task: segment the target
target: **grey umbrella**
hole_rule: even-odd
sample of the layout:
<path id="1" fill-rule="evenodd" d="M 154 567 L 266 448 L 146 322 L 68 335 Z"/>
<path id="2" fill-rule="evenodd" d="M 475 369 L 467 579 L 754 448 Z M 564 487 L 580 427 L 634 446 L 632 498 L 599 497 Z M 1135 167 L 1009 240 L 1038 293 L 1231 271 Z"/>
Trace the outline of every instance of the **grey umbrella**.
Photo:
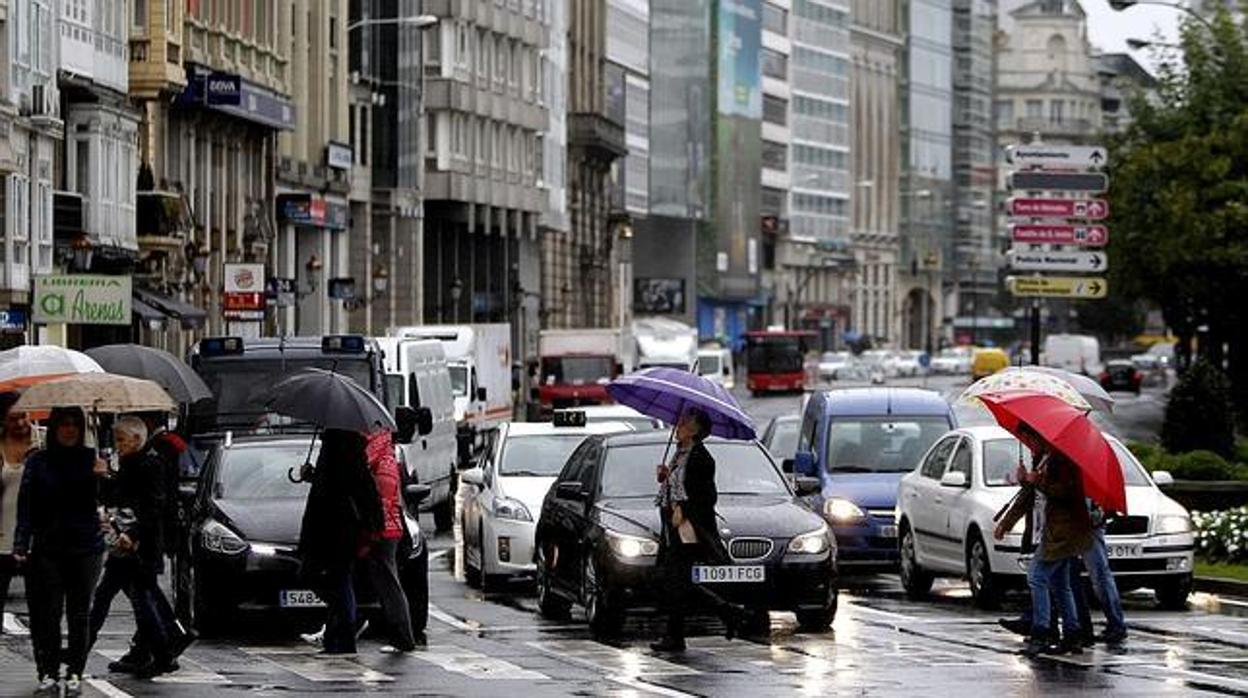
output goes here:
<path id="1" fill-rule="evenodd" d="M 1095 409 L 1102 412 L 1112 412 L 1115 400 L 1098 382 L 1086 376 L 1058 368 L 1043 366 L 1029 366 L 1011 367 L 1005 370 L 1032 371 L 1044 373 L 1058 378 L 1066 382 L 1087 401 Z"/>
<path id="2" fill-rule="evenodd" d="M 108 373 L 149 380 L 158 384 L 179 404 L 191 404 L 214 397 L 212 392 L 200 377 L 185 363 L 166 351 L 137 344 L 113 344 L 90 349 L 85 352 Z"/>
<path id="3" fill-rule="evenodd" d="M 398 428 L 394 419 L 383 403 L 348 376 L 319 368 L 306 368 L 283 380 L 273 387 L 266 404 L 269 409 L 279 414 L 324 428 L 331 428 L 366 433 L 382 429 L 394 431 Z"/>

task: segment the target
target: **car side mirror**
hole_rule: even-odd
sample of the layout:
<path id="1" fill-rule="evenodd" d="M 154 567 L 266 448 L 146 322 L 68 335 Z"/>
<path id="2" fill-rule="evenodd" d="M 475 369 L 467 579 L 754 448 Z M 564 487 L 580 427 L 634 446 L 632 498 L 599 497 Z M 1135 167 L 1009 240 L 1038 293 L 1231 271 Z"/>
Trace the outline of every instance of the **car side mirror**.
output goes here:
<path id="1" fill-rule="evenodd" d="M 800 475 L 811 476 L 817 476 L 815 457 L 814 453 L 809 451 L 798 451 L 793 460 L 793 472 Z"/>
<path id="2" fill-rule="evenodd" d="M 783 473 L 788 474 L 792 474 L 794 471 L 794 458 L 788 458 L 781 461 L 781 468 Z"/>
<path id="3" fill-rule="evenodd" d="M 795 490 L 798 496 L 803 497 L 820 493 L 822 484 L 819 478 L 807 476 L 799 476 L 795 478 Z"/>
<path id="4" fill-rule="evenodd" d="M 397 406 L 394 411 L 394 417 L 397 428 L 394 438 L 396 443 L 405 445 L 411 443 L 415 436 L 419 425 L 419 418 L 416 410 L 408 406 Z"/>
<path id="5" fill-rule="evenodd" d="M 486 388 L 482 387 L 478 387 L 476 391 L 476 400 L 480 402 L 485 402 L 487 399 L 487 392 Z"/>
<path id="6" fill-rule="evenodd" d="M 428 498 L 431 493 L 431 487 L 427 485 L 418 483 L 409 483 L 404 488 L 404 494 L 408 505 L 414 509 L 419 503 Z"/>
<path id="7" fill-rule="evenodd" d="M 484 471 L 479 467 L 474 467 L 462 472 L 460 476 L 461 483 L 477 487 L 484 487 Z"/>
<path id="8" fill-rule="evenodd" d="M 726 364 L 722 369 L 722 375 L 726 377 L 731 375 L 731 369 Z"/>
<path id="9" fill-rule="evenodd" d="M 556 498 L 568 500 L 582 501 L 587 498 L 587 494 L 583 489 L 580 481 L 572 481 L 570 482 L 561 482 L 556 485 L 555 494 Z"/>
<path id="10" fill-rule="evenodd" d="M 945 472 L 940 481 L 941 486 L 955 488 L 965 488 L 969 486 L 965 473 L 960 471 Z"/>
<path id="11" fill-rule="evenodd" d="M 1174 479 L 1172 475 L 1169 471 L 1162 470 L 1152 471 L 1152 477 L 1154 484 L 1160 487 L 1172 486 L 1174 483 Z"/>

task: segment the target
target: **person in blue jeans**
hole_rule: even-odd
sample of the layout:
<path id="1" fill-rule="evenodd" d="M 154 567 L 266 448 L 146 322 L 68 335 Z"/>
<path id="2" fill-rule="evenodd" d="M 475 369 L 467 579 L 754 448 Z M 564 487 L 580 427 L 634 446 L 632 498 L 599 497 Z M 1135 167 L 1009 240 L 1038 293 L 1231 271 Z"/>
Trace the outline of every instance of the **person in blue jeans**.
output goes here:
<path id="1" fill-rule="evenodd" d="M 1091 546 L 1082 555 L 1083 566 L 1087 571 L 1091 587 L 1102 607 L 1106 620 L 1106 628 L 1099 639 L 1109 645 L 1118 645 L 1124 643 L 1127 637 L 1125 618 L 1119 593 L 1110 566 L 1105 539 L 1105 520 L 1103 512 L 1094 504 L 1090 504 L 1093 532 Z M 1080 592 L 1075 602 L 1084 601 L 1079 609 L 1081 624 L 1087 636 L 1091 638 L 1091 619 L 1084 597 Z M 1075 580 L 1080 581 L 1076 573 Z"/>

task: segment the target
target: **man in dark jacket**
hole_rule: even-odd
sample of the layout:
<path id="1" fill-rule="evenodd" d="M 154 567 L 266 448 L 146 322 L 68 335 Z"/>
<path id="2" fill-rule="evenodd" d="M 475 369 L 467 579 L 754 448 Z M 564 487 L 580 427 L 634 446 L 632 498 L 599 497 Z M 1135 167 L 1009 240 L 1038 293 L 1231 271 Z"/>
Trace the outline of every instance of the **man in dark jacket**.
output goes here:
<path id="1" fill-rule="evenodd" d="M 663 652 L 679 652 L 685 649 L 684 620 L 691 593 L 695 588 L 708 598 L 724 618 L 727 638 L 731 639 L 736 631 L 736 609 L 704 587 L 694 585 L 691 568 L 696 564 L 725 564 L 731 559 L 719 533 L 716 510 L 715 461 L 702 442 L 710 433 L 710 419 L 702 410 L 689 409 L 674 428 L 678 446 L 671 463 L 658 466 L 659 493 L 655 501 L 660 510 L 662 533 L 659 556 L 656 562 L 665 572 L 668 622 L 665 637 L 651 645 L 653 650 Z"/>
<path id="2" fill-rule="evenodd" d="M 148 678 L 176 670 L 175 655 L 167 629 L 173 624 L 161 611 L 168 608 L 167 602 L 161 603 L 157 578 L 163 568 L 164 549 L 163 536 L 166 496 L 162 461 L 156 453 L 145 448 L 148 439 L 147 428 L 143 421 L 135 417 L 123 417 L 117 421 L 113 430 L 119 461 L 118 472 L 101 487 L 101 501 L 106 510 L 105 535 L 109 548 L 103 577 L 96 591 L 91 614 L 91 640 L 93 644 L 105 621 L 113 599 L 120 590 L 131 602 L 138 630 L 137 650 L 132 651 L 128 662 L 115 662 L 109 669 Z"/>

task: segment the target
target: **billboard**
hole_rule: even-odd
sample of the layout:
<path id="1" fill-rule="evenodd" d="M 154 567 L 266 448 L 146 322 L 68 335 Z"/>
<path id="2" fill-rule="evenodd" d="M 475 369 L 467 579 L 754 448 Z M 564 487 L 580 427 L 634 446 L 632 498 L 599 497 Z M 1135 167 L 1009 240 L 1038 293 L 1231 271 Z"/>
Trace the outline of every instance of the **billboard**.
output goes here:
<path id="1" fill-rule="evenodd" d="M 641 314 L 684 314 L 686 310 L 685 289 L 685 280 L 680 278 L 636 278 L 634 282 L 634 312 Z"/>
<path id="2" fill-rule="evenodd" d="M 762 119 L 761 70 L 761 0 L 720 0 L 718 15 L 718 110 L 720 115 L 737 115 L 753 119 Z"/>

